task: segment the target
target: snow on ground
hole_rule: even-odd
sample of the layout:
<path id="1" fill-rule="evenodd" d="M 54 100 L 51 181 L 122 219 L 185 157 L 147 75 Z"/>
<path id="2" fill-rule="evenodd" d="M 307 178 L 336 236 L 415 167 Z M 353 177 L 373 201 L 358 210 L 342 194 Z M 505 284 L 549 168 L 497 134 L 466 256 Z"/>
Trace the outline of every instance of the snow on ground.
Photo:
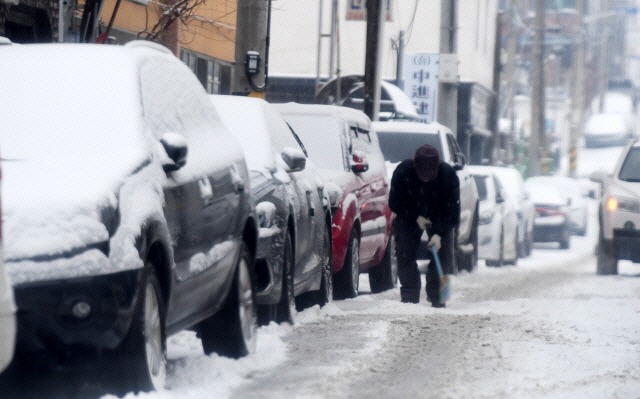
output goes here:
<path id="1" fill-rule="evenodd" d="M 361 275 L 361 295 L 354 299 L 333 302 L 323 308 L 314 307 L 299 313 L 294 326 L 273 324 L 259 328 L 257 353 L 238 360 L 203 355 L 199 340 L 189 333 L 180 333 L 169 340 L 169 375 L 167 391 L 137 395 L 129 394 L 126 398 L 247 398 L 259 396 L 273 398 L 343 398 L 375 396 L 384 397 L 499 397 L 567 398 L 640 397 L 640 310 L 639 265 L 621 261 L 619 276 L 595 276 L 594 246 L 596 241 L 595 203 L 591 203 L 590 229 L 585 237 L 572 237 L 570 251 L 559 250 L 555 244 L 537 244 L 531 257 L 519 260 L 516 267 L 489 268 L 481 261 L 477 270 L 472 273 L 463 272 L 454 278 L 453 292 L 446 309 L 433 309 L 425 304 L 424 293 L 421 304 L 401 304 L 398 288 L 379 294 L 370 294 L 367 275 Z"/>

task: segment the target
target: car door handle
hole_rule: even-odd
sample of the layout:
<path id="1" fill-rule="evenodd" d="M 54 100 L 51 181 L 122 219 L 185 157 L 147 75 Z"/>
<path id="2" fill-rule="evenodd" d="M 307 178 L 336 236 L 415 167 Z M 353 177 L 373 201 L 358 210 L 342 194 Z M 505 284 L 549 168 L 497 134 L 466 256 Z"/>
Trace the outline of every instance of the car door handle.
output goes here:
<path id="1" fill-rule="evenodd" d="M 211 205 L 214 201 L 212 185 L 208 177 L 204 177 L 198 180 L 198 185 L 200 192 L 200 196 L 205 206 Z"/>

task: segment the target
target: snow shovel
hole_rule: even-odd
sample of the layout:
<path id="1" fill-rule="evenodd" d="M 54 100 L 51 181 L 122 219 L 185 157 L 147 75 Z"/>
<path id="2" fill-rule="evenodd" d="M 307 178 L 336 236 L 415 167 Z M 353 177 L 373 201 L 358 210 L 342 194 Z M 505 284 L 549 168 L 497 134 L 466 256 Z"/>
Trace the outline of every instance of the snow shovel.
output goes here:
<path id="1" fill-rule="evenodd" d="M 439 256 L 436 249 L 432 244 L 431 249 L 440 281 L 439 292 L 439 298 L 441 303 L 445 303 L 450 296 L 451 288 L 451 281 L 449 275 L 444 275 L 442 269 Z"/>

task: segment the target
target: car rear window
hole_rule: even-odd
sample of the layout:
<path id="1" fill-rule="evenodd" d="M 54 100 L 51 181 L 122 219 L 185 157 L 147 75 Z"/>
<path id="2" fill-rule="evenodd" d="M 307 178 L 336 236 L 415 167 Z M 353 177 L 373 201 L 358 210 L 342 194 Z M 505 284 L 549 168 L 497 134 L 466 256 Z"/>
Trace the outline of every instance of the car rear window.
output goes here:
<path id="1" fill-rule="evenodd" d="M 429 144 L 437 148 L 440 154 L 442 154 L 442 149 L 437 134 L 406 133 L 402 132 L 384 132 L 378 131 L 377 133 L 380 146 L 385 159 L 390 162 L 401 162 L 406 159 L 413 157 L 417 148 L 425 144 Z"/>
<path id="2" fill-rule="evenodd" d="M 631 182 L 640 182 L 640 147 L 635 147 L 630 149 L 620 170 L 618 178 L 621 180 Z"/>

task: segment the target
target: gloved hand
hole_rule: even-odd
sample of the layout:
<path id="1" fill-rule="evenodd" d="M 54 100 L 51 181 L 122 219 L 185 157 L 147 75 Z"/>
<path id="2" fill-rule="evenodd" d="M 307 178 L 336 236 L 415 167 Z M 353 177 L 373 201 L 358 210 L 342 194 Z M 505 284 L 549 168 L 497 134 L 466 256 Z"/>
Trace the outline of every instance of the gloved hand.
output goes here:
<path id="1" fill-rule="evenodd" d="M 441 247 L 441 237 L 437 234 L 433 234 L 430 239 L 427 245 L 429 246 L 427 247 L 435 246 L 437 252 Z"/>
<path id="2" fill-rule="evenodd" d="M 416 223 L 419 225 L 420 229 L 425 230 L 429 225 L 430 227 L 431 223 L 430 219 L 428 219 L 422 216 L 420 216 L 416 219 Z"/>

